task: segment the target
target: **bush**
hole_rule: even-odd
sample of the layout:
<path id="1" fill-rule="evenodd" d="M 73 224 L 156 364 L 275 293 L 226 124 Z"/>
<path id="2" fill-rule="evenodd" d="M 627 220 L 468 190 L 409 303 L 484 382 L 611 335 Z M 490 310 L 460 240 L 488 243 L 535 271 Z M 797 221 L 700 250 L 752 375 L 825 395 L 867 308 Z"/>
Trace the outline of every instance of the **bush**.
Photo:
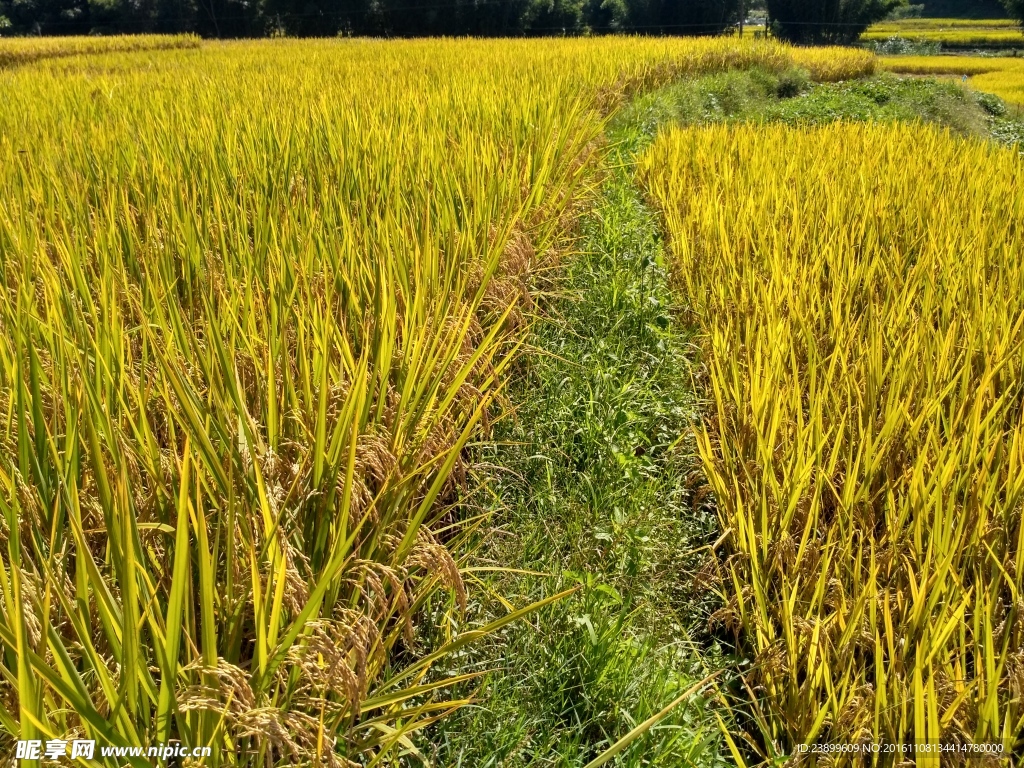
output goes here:
<path id="1" fill-rule="evenodd" d="M 778 97 L 782 99 L 795 97 L 806 91 L 810 88 L 810 80 L 805 71 L 797 69 L 791 69 L 779 75 L 778 82 L 775 88 L 775 92 Z"/>
<path id="2" fill-rule="evenodd" d="M 1002 117 L 1006 115 L 1006 107 L 1004 103 L 1001 99 L 994 95 L 986 93 L 977 93 L 976 100 L 978 105 L 988 113 L 994 117 Z"/>
<path id="3" fill-rule="evenodd" d="M 896 35 L 880 41 L 870 41 L 865 45 L 877 55 L 889 56 L 898 55 L 909 55 L 926 56 L 939 54 L 941 49 L 941 43 L 933 41 L 913 40 Z"/>

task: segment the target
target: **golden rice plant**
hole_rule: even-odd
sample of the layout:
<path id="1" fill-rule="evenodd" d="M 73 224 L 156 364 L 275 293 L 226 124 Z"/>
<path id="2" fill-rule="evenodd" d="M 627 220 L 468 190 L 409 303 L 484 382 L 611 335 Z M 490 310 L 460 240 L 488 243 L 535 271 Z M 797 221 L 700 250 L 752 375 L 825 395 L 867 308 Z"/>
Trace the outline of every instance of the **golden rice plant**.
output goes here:
<path id="1" fill-rule="evenodd" d="M 1017 47 L 1024 45 L 1024 35 L 1019 28 L 1007 28 L 1003 27 L 983 28 L 961 28 L 957 29 L 920 31 L 908 30 L 891 33 L 870 29 L 861 36 L 861 40 L 884 40 L 894 35 L 917 42 L 937 42 L 943 46 L 964 49 L 968 48 Z"/>
<path id="2" fill-rule="evenodd" d="M 752 741 L 765 756 L 796 753 L 800 744 L 888 743 L 921 750 L 862 759 L 846 753 L 830 764 L 940 764 L 935 744 L 999 744 L 1006 757 L 1024 753 L 1024 335 L 1024 170 L 1015 152 L 922 125 L 836 125 L 808 130 L 774 126 L 720 126 L 671 131 L 642 160 L 642 176 L 667 223 L 676 277 L 699 321 L 710 385 L 710 423 L 697 438 L 730 552 L 725 579 L 728 603 L 717 618 L 735 630 L 754 661 L 746 681 L 755 697 L 751 712 L 763 735 Z M 943 753 L 943 762 L 982 764 L 983 754 Z"/>
<path id="3" fill-rule="evenodd" d="M 889 71 L 906 74 L 968 76 L 970 87 L 993 94 L 1018 107 L 1024 103 L 1024 60 L 1011 57 L 994 57 L 988 58 L 964 56 L 894 56 L 890 57 L 879 57 L 879 68 Z"/>
<path id="4" fill-rule="evenodd" d="M 0 39 L 0 68 L 24 64 L 45 59 L 91 54 L 121 52 L 153 51 L 173 49 L 198 48 L 201 40 L 193 34 L 155 35 L 126 35 L 95 37 L 39 37 Z"/>
<path id="5" fill-rule="evenodd" d="M 1003 19 L 940 18 L 924 17 L 908 18 L 892 21 L 883 21 L 870 26 L 868 32 L 886 35 L 896 34 L 906 31 L 933 31 L 956 30 L 997 29 L 1014 29 L 1019 28 L 1019 23 L 1015 20 L 1007 18 Z"/>
<path id="6" fill-rule="evenodd" d="M 861 49 L 837 46 L 822 46 L 820 47 L 797 47 L 790 49 L 795 65 L 807 69 L 813 80 L 824 82 L 832 82 L 870 76 L 876 72 L 877 59 L 871 52 Z"/>
<path id="7" fill-rule="evenodd" d="M 1021 64 L 1018 59 L 1007 57 L 938 56 L 883 56 L 878 59 L 880 66 L 883 70 L 899 73 L 927 75 L 974 75 L 1000 71 Z"/>
<path id="8" fill-rule="evenodd" d="M 774 43 L 618 39 L 550 41 L 348 41 L 232 43 L 135 57 L 112 53 L 37 63 L 0 72 L 7 99 L 0 108 L 0 625 L 0 747 L 16 738 L 93 738 L 110 745 L 156 744 L 171 739 L 214 748 L 212 764 L 382 764 L 395 749 L 415 753 L 409 734 L 456 706 L 426 674 L 433 661 L 486 631 L 458 632 L 466 596 L 457 561 L 462 536 L 475 522 L 451 511 L 472 501 L 465 486 L 464 448 L 482 436 L 506 369 L 523 339 L 531 273 L 564 238 L 594 176 L 604 115 L 627 94 L 681 75 L 738 66 L 788 67 L 790 50 Z M 414 628 L 429 617 L 450 643 L 425 657 L 415 646 Z"/>
<path id="9" fill-rule="evenodd" d="M 914 18 L 888 22 L 884 22 L 873 25 L 860 36 L 862 40 L 877 41 L 896 36 L 919 42 L 937 42 L 945 46 L 966 48 L 971 47 L 1018 46 L 1024 43 L 1024 36 L 1018 23 L 1011 19 L 963 19 Z"/>
<path id="10" fill-rule="evenodd" d="M 990 72 L 986 72 L 970 78 L 969 84 L 974 89 L 991 93 L 999 97 L 1014 107 L 1014 114 L 1019 116 L 1021 107 L 1024 103 L 1024 61 L 1017 59 L 1015 65 L 1008 64 Z M 1005 58 L 1000 62 L 1007 62 Z"/>

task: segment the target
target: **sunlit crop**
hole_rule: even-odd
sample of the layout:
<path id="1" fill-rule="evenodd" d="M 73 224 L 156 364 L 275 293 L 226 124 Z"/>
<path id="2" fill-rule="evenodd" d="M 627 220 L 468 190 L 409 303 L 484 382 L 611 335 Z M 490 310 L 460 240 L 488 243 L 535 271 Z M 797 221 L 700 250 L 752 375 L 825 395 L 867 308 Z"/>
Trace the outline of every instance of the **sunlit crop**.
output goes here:
<path id="1" fill-rule="evenodd" d="M 457 633 L 466 596 L 456 557 L 468 526 L 452 510 L 465 496 L 464 448 L 483 434 L 506 369 L 523 339 L 532 271 L 553 261 L 599 168 L 603 118 L 631 93 L 680 76 L 754 65 L 781 71 L 794 63 L 791 50 L 778 44 L 617 38 L 602 40 L 389 43 L 381 41 L 266 42 L 52 59 L 0 71 L 0 241 L 0 538 L 4 566 L 0 574 L 0 726 L 24 739 L 87 736 L 111 744 L 152 744 L 173 737 L 191 745 L 214 745 L 214 763 L 244 748 L 256 750 L 241 762 L 338 764 L 412 746 L 407 735 L 462 702 L 446 700 L 424 676 L 436 656 L 418 657 L 413 630 L 428 615 L 441 622 L 451 652 L 475 636 Z M 868 54 L 799 53 L 799 60 L 822 78 L 850 77 L 874 66 Z"/>
<path id="2" fill-rule="evenodd" d="M 95 37 L 40 37 L 0 39 L 0 68 L 28 63 L 45 59 L 102 53 L 151 51 L 200 47 L 200 39 L 192 35 L 134 35 Z"/>
<path id="3" fill-rule="evenodd" d="M 1024 105 L 1024 59 L 1008 57 L 929 56 L 895 56 L 878 58 L 879 68 L 898 73 L 925 75 L 937 75 L 968 76 L 970 86 L 974 89 L 991 93 L 1015 105 Z"/>
<path id="4" fill-rule="evenodd" d="M 860 38 L 866 41 L 880 41 L 894 36 L 917 42 L 936 42 L 948 47 L 968 48 L 973 47 L 1024 47 L 1024 36 L 1018 23 L 1009 19 L 990 20 L 915 18 L 872 25 Z"/>
<path id="5" fill-rule="evenodd" d="M 825 46 L 821 47 L 798 47 L 791 49 L 793 58 L 797 65 L 808 70 L 814 80 L 831 82 L 867 76 L 875 72 L 877 60 L 875 56 L 867 51 L 855 48 L 834 46 Z"/>
<path id="6" fill-rule="evenodd" d="M 836 125 L 820 128 L 725 126 L 675 130 L 662 136 L 642 163 L 642 177 L 665 217 L 676 279 L 700 323 L 712 398 L 710 423 L 697 437 L 704 466 L 713 489 L 730 553 L 725 579 L 728 603 L 717 618 L 736 631 L 755 661 L 746 679 L 758 701 L 749 714 L 760 727 L 757 748 L 791 754 L 803 743 L 994 744 L 1020 756 L 1024 729 L 1024 389 L 1024 170 L 1015 152 L 920 125 Z M 939 765 L 937 752 L 916 754 L 917 765 Z M 864 765 L 846 753 L 837 762 Z"/>
<path id="7" fill-rule="evenodd" d="M 1008 29 L 1019 28 L 1019 23 L 1012 19 L 981 19 L 959 18 L 939 18 L 919 17 L 890 21 L 880 22 L 871 26 L 868 31 L 876 31 L 887 33 L 903 30 L 918 30 L 923 31 L 953 29 Z"/>
<path id="8" fill-rule="evenodd" d="M 971 76 L 1009 69 L 1024 64 L 1021 60 L 1009 57 L 934 56 L 884 56 L 878 58 L 880 69 L 899 73 L 929 75 L 966 75 Z"/>

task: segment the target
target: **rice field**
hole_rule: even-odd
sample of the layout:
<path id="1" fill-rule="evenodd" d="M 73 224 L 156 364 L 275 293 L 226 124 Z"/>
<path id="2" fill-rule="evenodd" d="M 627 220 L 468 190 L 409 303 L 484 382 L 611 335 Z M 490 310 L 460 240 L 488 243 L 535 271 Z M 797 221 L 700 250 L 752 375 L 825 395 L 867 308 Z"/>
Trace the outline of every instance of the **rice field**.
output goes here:
<path id="1" fill-rule="evenodd" d="M 767 41 L 611 39 L 547 41 L 280 41 L 213 44 L 135 39 L 99 42 L 3 41 L 0 56 L 25 65 L 0 69 L 0 88 L 11 96 L 0 107 L 0 558 L 0 725 L 9 740 L 92 738 L 113 746 L 167 742 L 216 746 L 214 764 L 382 764 L 414 749 L 410 736 L 465 702 L 444 692 L 474 676 L 428 677 L 434 662 L 522 614 L 518 605 L 491 627 L 459 632 L 468 596 L 461 570 L 465 539 L 481 519 L 466 515 L 466 446 L 485 437 L 508 371 L 525 339 L 533 273 L 555 265 L 602 170 L 604 121 L 631 94 L 688 75 L 755 66 L 778 72 L 798 62 L 822 81 L 872 73 L 875 59 L 860 50 L 793 50 Z M 447 642 L 433 654 L 416 655 L 415 633 L 428 620 Z"/>
<path id="2" fill-rule="evenodd" d="M 940 765 L 939 745 L 990 744 L 1019 755 L 1024 724 L 1022 581 L 1024 560 L 1024 269 L 1021 263 L 1024 171 L 1017 152 L 922 125 L 838 124 L 816 128 L 727 125 L 672 130 L 662 134 L 640 164 L 641 180 L 664 217 L 678 290 L 688 297 L 699 325 L 709 379 L 710 419 L 697 434 L 701 459 L 715 495 L 726 548 L 725 605 L 716 618 L 750 653 L 751 739 L 739 750 L 771 760 L 811 743 L 919 745 L 905 758 L 923 767 Z M 981 764 L 996 757 L 941 755 L 941 763 Z M 868 759 L 841 753 L 830 756 L 832 765 L 866 765 Z M 887 766 L 901 758 L 881 753 L 871 760 Z"/>
<path id="3" fill-rule="evenodd" d="M 1024 48 L 1024 36 L 1018 23 L 1010 19 L 983 20 L 957 19 L 913 18 L 897 21 L 874 24 L 860 36 L 862 41 L 883 41 L 895 36 L 912 41 L 939 43 L 945 48 Z"/>
<path id="4" fill-rule="evenodd" d="M 997 744 L 1004 756 L 1024 754 L 1024 407 L 1024 196 L 1019 152 L 918 122 L 786 126 L 731 118 L 747 104 L 736 71 L 765 98 L 793 101 L 817 83 L 867 78 L 877 70 L 969 77 L 972 87 L 1024 104 L 1024 64 L 1013 58 L 887 57 L 852 48 L 793 48 L 762 39 L 281 40 L 215 43 L 185 36 L 0 40 L 0 405 L 0 759 L 14 759 L 15 739 L 95 739 L 112 747 L 180 742 L 215 747 L 205 765 L 432 765 L 422 748 L 435 724 L 469 704 L 485 670 L 466 649 L 575 591 L 559 587 L 532 603 L 493 593 L 502 615 L 474 623 L 475 590 L 487 587 L 472 551 L 487 520 L 473 459 L 497 420 L 516 417 L 505 386 L 524 359 L 537 306 L 597 215 L 608 240 L 646 248 L 628 299 L 646 312 L 635 333 L 656 349 L 653 325 L 693 322 L 703 373 L 693 378 L 706 418 L 692 433 L 659 436 L 669 453 L 692 441 L 712 500 L 702 502 L 720 554 L 699 577 L 722 593 L 711 630 L 736 642 L 736 680 L 707 695 L 710 677 L 672 692 L 675 705 L 700 690 L 708 712 L 694 754 L 720 737 L 738 765 L 779 764 L 809 743 L 918 745 L 901 757 L 920 766 L 939 766 L 939 745 Z M 661 215 L 672 286 L 687 312 L 648 292 L 662 260 L 657 232 L 615 233 L 616 209 L 595 202 L 612 176 L 637 228 Z M 671 708 L 646 719 L 616 712 L 630 731 L 581 735 L 587 768 L 597 768 L 656 730 Z M 718 77 L 671 104 L 634 98 L 704 74 Z M 624 617 L 604 625 L 573 615 L 565 620 L 614 650 Z M 631 597 L 586 575 L 586 589 L 629 613 Z M 977 26 L 914 19 L 922 34 L 977 34 Z M 642 446 L 611 445 L 620 463 L 660 467 Z M 662 128 L 656 120 L 688 109 L 697 125 Z M 600 550 L 620 534 L 577 531 Z M 862 765 L 848 753 L 831 756 L 829 765 Z M 615 275 L 604 288 L 618 307 Z"/>
<path id="5" fill-rule="evenodd" d="M 969 85 L 975 89 L 993 94 L 1012 104 L 1024 105 L 1024 59 L 1012 57 L 928 56 L 893 56 L 879 58 L 878 63 L 880 69 L 904 74 L 967 77 Z"/>
<path id="6" fill-rule="evenodd" d="M 177 35 L 133 35 L 94 37 L 39 37 L 0 39 L 0 68 L 10 67 L 47 59 L 106 53 L 152 51 L 191 48 L 199 48 L 200 39 L 192 34 Z"/>

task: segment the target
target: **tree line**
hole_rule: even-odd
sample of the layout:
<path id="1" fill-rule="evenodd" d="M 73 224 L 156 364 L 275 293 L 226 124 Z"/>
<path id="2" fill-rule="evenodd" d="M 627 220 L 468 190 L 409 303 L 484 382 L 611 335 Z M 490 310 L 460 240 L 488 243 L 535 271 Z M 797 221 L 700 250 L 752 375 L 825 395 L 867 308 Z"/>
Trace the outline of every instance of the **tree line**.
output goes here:
<path id="1" fill-rule="evenodd" d="M 706 35 L 728 33 L 755 8 L 766 18 L 771 35 L 799 44 L 851 43 L 870 25 L 905 5 L 908 0 L 0 0 L 0 35 L 57 35 L 192 32 L 210 38 L 256 37 L 278 35 L 301 36 L 523 36 L 625 33 L 662 35 Z M 1024 0 L 1004 0 L 1009 11 L 1024 17 Z"/>
<path id="2" fill-rule="evenodd" d="M 741 0 L 0 0 L 0 18 L 6 18 L 4 33 L 11 34 L 89 34 L 194 32 L 204 37 L 227 38 L 279 35 L 310 36 L 358 35 L 403 37 L 453 35 L 496 36 L 565 35 L 625 32 L 695 35 L 719 34 L 739 21 Z"/>

